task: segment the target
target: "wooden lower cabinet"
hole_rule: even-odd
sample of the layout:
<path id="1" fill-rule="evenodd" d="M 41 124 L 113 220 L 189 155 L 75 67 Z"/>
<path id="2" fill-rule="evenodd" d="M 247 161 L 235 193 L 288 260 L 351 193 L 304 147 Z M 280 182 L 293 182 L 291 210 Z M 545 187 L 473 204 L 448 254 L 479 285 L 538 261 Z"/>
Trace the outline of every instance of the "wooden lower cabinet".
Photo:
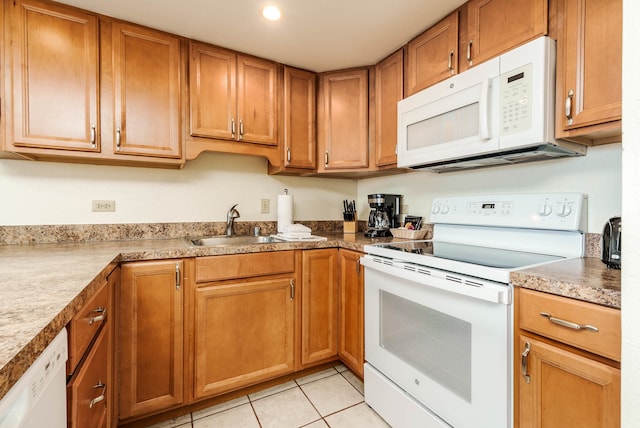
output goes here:
<path id="1" fill-rule="evenodd" d="M 522 378 L 519 383 L 520 407 L 520 427 L 577 428 L 616 428 L 620 426 L 620 385 L 621 377 L 620 370 L 541 341 L 533 339 L 525 335 L 520 335 L 520 350 L 522 354 L 529 348 L 527 356 L 523 360 L 527 364 L 521 369 L 530 379 L 528 383 Z"/>
<path id="2" fill-rule="evenodd" d="M 337 324 L 338 292 L 338 249 L 329 249 L 307 250 L 302 252 L 302 283 L 301 296 L 302 300 L 301 319 L 301 366 L 305 367 L 336 358 L 337 354 L 338 332 Z"/>
<path id="3" fill-rule="evenodd" d="M 70 428 L 82 428 L 87 427 L 106 428 L 108 420 L 108 410 L 111 404 L 108 395 L 113 386 L 108 378 L 109 371 L 109 328 L 102 328 L 94 344 L 91 348 L 84 362 L 67 386 L 69 399 L 68 424 Z"/>
<path id="4" fill-rule="evenodd" d="M 338 326 L 339 330 L 338 355 L 342 362 L 359 376 L 364 377 L 364 269 L 360 264 L 360 258 L 364 253 L 349 250 L 339 249 L 339 297 Z"/>
<path id="5" fill-rule="evenodd" d="M 514 294 L 516 329 L 514 372 L 515 398 L 515 426 L 522 428 L 616 428 L 620 426 L 620 388 L 621 384 L 620 359 L 621 336 L 620 331 L 620 311 L 612 308 L 546 293 L 515 287 Z"/>
<path id="6" fill-rule="evenodd" d="M 294 371 L 294 294 L 292 287 L 294 280 L 292 275 L 257 279 L 237 280 L 199 285 L 195 292 L 195 399 L 216 395 L 280 376 Z"/>
<path id="7" fill-rule="evenodd" d="M 184 400 L 183 375 L 183 282 L 182 278 L 183 260 L 162 260 L 126 263 L 121 266 L 121 285 L 118 292 L 119 326 L 119 416 L 120 420 L 155 413 L 183 404 Z"/>

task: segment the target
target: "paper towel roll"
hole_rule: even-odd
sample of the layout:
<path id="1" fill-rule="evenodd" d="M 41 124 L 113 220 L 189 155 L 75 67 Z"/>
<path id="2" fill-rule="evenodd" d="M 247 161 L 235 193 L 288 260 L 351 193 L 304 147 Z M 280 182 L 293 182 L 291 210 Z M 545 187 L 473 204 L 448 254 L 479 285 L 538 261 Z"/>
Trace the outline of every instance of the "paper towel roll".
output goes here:
<path id="1" fill-rule="evenodd" d="M 284 194 L 286 195 L 278 195 L 277 200 L 277 229 L 278 233 L 284 232 L 284 228 L 293 222 L 293 199 L 292 195 Z"/>

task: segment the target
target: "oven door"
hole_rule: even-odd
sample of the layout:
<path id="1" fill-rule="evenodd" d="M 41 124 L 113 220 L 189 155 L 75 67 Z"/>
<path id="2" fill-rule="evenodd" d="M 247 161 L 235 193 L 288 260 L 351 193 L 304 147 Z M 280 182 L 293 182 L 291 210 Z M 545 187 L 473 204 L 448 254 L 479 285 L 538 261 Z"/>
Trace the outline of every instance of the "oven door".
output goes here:
<path id="1" fill-rule="evenodd" d="M 475 427 L 506 428 L 512 424 L 512 320 L 511 289 L 509 285 L 486 281 L 373 256 L 365 256 L 361 262 L 367 269 L 365 277 L 365 358 L 368 364 L 410 396 L 422 406 L 455 428 Z M 376 403 L 369 403 L 394 426 L 442 426 L 435 424 L 415 424 L 410 418 L 408 411 L 390 416 L 393 410 L 376 408 Z M 368 390 L 365 378 L 365 399 L 392 394 L 390 390 L 385 392 Z M 377 401 L 383 406 L 393 399 Z"/>

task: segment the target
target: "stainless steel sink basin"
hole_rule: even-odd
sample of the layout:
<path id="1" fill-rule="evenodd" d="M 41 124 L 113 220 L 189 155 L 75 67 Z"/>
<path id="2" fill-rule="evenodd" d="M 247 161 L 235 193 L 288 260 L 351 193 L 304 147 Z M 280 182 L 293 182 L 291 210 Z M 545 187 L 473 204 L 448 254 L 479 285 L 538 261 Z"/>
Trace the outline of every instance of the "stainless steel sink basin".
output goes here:
<path id="1" fill-rule="evenodd" d="M 284 241 L 268 236 L 253 236 L 249 235 L 243 236 L 244 235 L 227 236 L 221 235 L 223 236 L 214 236 L 191 238 L 184 238 L 191 246 L 232 246 L 256 244 L 267 243 L 279 243 Z"/>

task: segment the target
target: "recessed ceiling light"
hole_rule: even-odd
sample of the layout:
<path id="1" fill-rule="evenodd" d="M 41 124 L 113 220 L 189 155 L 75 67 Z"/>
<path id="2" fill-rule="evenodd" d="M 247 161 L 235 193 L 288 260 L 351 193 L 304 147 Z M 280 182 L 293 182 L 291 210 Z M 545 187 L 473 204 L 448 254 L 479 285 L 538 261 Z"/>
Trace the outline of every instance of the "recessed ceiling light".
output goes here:
<path id="1" fill-rule="evenodd" d="M 281 12 L 279 8 L 275 6 L 269 5 L 271 6 L 267 6 L 263 9 L 262 14 L 265 18 L 272 21 L 276 21 L 280 19 L 281 17 Z"/>

